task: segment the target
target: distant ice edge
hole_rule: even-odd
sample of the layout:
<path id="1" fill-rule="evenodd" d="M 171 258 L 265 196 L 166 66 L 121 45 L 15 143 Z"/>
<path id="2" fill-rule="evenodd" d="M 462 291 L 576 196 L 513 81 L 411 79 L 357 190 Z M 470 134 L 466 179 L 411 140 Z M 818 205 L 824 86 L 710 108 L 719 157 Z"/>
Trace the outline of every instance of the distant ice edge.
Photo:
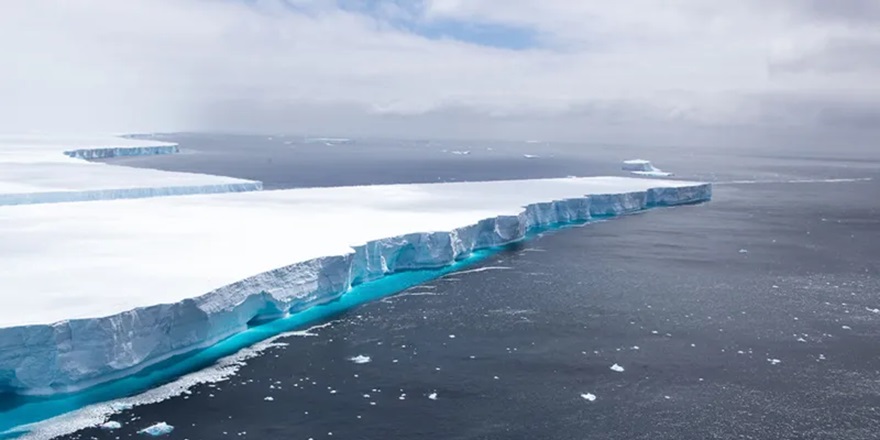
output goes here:
<path id="1" fill-rule="evenodd" d="M 369 242 L 344 255 L 324 257 L 293 264 L 259 274 L 191 299 L 136 309 L 107 317 L 64 321 L 49 325 L 32 325 L 0 329 L 0 391 L 28 394 L 51 394 L 74 391 L 127 375 L 175 355 L 208 345 L 246 329 L 249 322 L 278 317 L 337 299 L 354 285 L 406 270 L 440 268 L 466 257 L 474 251 L 497 246 L 520 240 L 532 229 L 630 213 L 654 207 L 699 203 L 712 199 L 711 183 L 676 188 L 666 187 L 631 193 L 595 195 L 527 205 L 520 214 L 491 218 L 447 232 L 414 233 Z"/>
<path id="2" fill-rule="evenodd" d="M 263 187 L 262 181 L 244 181 L 243 182 L 214 184 L 164 187 L 153 187 L 65 191 L 11 194 L 0 194 L 0 206 L 72 202 L 145 198 L 171 196 L 226 193 L 237 192 L 262 191 Z"/>
<path id="3" fill-rule="evenodd" d="M 70 157 L 89 160 L 94 159 L 128 156 L 162 155 L 180 153 L 177 144 L 167 144 L 165 145 L 135 147 L 114 147 L 92 148 L 86 148 L 64 151 L 64 154 Z"/>

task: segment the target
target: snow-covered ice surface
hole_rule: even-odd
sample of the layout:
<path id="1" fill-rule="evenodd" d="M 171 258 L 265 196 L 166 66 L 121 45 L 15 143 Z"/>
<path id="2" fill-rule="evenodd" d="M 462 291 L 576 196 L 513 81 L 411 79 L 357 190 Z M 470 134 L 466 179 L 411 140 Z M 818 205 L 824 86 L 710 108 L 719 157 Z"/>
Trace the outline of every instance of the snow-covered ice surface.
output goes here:
<path id="1" fill-rule="evenodd" d="M 250 191 L 263 189 L 261 182 L 211 175 L 130 168 L 90 162 L 85 159 L 137 155 L 172 154 L 178 151 L 176 144 L 147 140 L 107 137 L 0 136 L 0 205 L 31 204 L 195 194 Z"/>
<path id="2" fill-rule="evenodd" d="M 0 297 L 0 389 L 26 393 L 69 391 L 124 375 L 169 356 L 203 346 L 243 330 L 256 319 L 269 319 L 336 299 L 353 285 L 402 270 L 443 267 L 477 250 L 521 239 L 532 228 L 638 211 L 646 208 L 704 201 L 712 197 L 710 184 L 611 177 L 308 189 L 41 205 L 0 207 L 0 290 L 17 293 Z"/>

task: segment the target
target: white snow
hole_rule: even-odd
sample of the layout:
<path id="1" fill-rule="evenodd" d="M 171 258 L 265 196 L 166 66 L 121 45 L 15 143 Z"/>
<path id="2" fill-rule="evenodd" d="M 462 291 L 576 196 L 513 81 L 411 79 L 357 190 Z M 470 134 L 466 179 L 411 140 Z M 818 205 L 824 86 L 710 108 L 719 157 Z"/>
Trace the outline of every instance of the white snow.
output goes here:
<path id="1" fill-rule="evenodd" d="M 115 156 L 170 154 L 177 152 L 176 144 L 155 141 L 105 137 L 0 136 L 0 205 L 9 205 L 64 202 L 196 194 L 250 191 L 262 189 L 262 183 L 229 177 L 125 167 L 89 162 L 84 159 Z"/>
<path id="2" fill-rule="evenodd" d="M 160 436 L 165 435 L 171 433 L 174 429 L 174 427 L 164 422 L 160 422 L 143 429 L 137 432 L 140 434 L 145 434 L 151 436 Z"/>
<path id="3" fill-rule="evenodd" d="M 56 392 L 99 382 L 113 375 L 196 348 L 244 329 L 252 318 L 301 310 L 336 298 L 354 283 L 371 280 L 399 270 L 445 266 L 477 249 L 521 239 L 528 228 L 637 211 L 649 207 L 704 201 L 712 197 L 710 184 L 611 177 L 589 178 L 328 188 L 0 207 L 0 291 L 16 293 L 0 295 L 0 371 L 9 372 L 0 379 L 0 386 L 28 392 Z"/>
<path id="4" fill-rule="evenodd" d="M 624 161 L 622 166 L 622 170 L 630 172 L 637 175 L 649 177 L 663 177 L 672 176 L 674 173 L 665 172 L 653 166 L 650 161 L 642 159 L 633 159 Z"/>

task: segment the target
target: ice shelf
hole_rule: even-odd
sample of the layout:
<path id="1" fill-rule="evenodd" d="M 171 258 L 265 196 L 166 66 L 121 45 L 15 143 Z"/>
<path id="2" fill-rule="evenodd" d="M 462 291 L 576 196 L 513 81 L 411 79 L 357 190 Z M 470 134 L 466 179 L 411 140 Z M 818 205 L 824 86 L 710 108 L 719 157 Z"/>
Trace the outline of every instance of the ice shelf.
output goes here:
<path id="1" fill-rule="evenodd" d="M 529 229 L 639 211 L 648 208 L 701 202 L 711 199 L 711 185 L 702 183 L 617 177 L 597 177 L 512 181 L 321 188 L 193 196 L 0 207 L 0 376 L 0 390 L 21 393 L 52 393 L 77 389 L 130 373 L 169 356 L 199 347 L 243 330 L 254 319 L 270 318 L 336 299 L 353 285 L 403 270 L 443 267 L 477 250 L 519 240 Z"/>
<path id="2" fill-rule="evenodd" d="M 171 154 L 179 152 L 176 144 L 147 140 L 105 137 L 0 136 L 0 205 L 34 204 L 152 197 L 161 196 L 251 191 L 262 189 L 262 182 L 219 176 L 114 166 L 84 160 L 121 156 Z"/>

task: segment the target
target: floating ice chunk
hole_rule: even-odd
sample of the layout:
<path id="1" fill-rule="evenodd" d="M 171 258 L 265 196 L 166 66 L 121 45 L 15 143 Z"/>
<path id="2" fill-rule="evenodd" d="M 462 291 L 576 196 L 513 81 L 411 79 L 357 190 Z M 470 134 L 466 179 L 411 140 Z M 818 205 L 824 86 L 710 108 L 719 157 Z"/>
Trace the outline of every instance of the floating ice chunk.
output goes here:
<path id="1" fill-rule="evenodd" d="M 846 325 L 844 325 L 843 324 L 842 329 L 847 330 L 851 330 L 851 327 Z"/>
<path id="2" fill-rule="evenodd" d="M 151 436 L 160 436 L 165 435 L 171 433 L 174 429 L 174 427 L 164 422 L 160 422 L 136 432 L 143 434 Z"/>
<path id="3" fill-rule="evenodd" d="M 866 310 L 876 314 L 880 314 L 880 308 L 873 308 L 866 307 Z"/>
<path id="4" fill-rule="evenodd" d="M 267 396 L 262 400 L 267 401 L 274 401 L 274 398 L 271 396 Z"/>
<path id="5" fill-rule="evenodd" d="M 778 359 L 772 359 L 768 358 L 767 361 L 771 363 L 771 365 L 777 365 L 781 363 L 782 361 Z"/>
<path id="6" fill-rule="evenodd" d="M 451 151 L 451 154 L 458 155 L 470 155 L 470 150 L 455 150 Z"/>
<path id="7" fill-rule="evenodd" d="M 371 358 L 369 356 L 363 355 L 359 355 L 351 358 L 349 358 L 349 360 L 357 364 L 363 364 L 371 362 Z"/>
<path id="8" fill-rule="evenodd" d="M 538 155 L 528 154 L 523 154 L 523 157 L 527 159 L 531 159 L 538 158 L 540 157 Z"/>
<path id="9" fill-rule="evenodd" d="M 449 337 L 450 339 L 454 339 L 456 336 L 454 334 L 450 334 Z"/>
<path id="10" fill-rule="evenodd" d="M 438 393 L 434 392 L 430 394 L 429 393 L 428 398 L 431 400 L 437 400 Z"/>
<path id="11" fill-rule="evenodd" d="M 619 364 L 615 363 L 609 368 L 613 371 L 618 372 L 623 372 L 625 371 L 624 367 L 620 366 Z"/>
<path id="12" fill-rule="evenodd" d="M 591 393 L 583 393 L 585 394 L 581 394 L 581 397 L 586 400 L 592 402 L 596 400 L 597 396 Z"/>
<path id="13" fill-rule="evenodd" d="M 741 249 L 738 251 L 740 254 L 744 254 L 750 252 L 746 249 Z"/>
<path id="14" fill-rule="evenodd" d="M 672 176 L 672 173 L 665 172 L 653 166 L 649 160 L 638 159 L 637 159 L 623 161 L 622 170 L 631 172 L 631 173 L 643 176 L 662 177 Z"/>
<path id="15" fill-rule="evenodd" d="M 120 429 L 122 426 L 120 422 L 114 421 L 108 421 L 98 426 L 102 429 L 107 430 L 111 430 Z"/>

